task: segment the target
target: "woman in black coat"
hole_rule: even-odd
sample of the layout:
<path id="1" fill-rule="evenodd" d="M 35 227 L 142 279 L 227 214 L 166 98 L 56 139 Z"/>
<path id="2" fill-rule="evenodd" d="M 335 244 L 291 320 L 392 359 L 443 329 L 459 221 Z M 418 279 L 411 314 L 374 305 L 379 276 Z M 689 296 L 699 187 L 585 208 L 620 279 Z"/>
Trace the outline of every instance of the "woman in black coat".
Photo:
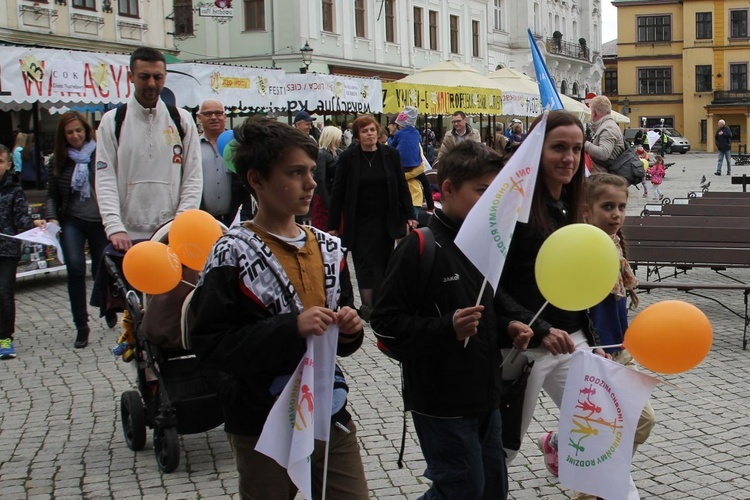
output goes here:
<path id="1" fill-rule="evenodd" d="M 49 179 L 46 206 L 46 220 L 61 225 L 60 241 L 67 271 L 67 281 L 72 313 L 77 332 L 74 348 L 84 348 L 88 343 L 89 334 L 85 279 L 86 273 L 85 245 L 88 241 L 91 260 L 91 271 L 93 277 L 108 241 L 99 211 L 94 190 L 94 170 L 96 143 L 93 130 L 83 115 L 73 110 L 62 115 L 56 134 L 52 177 Z M 113 326 L 116 318 L 108 317 L 107 322 Z"/>
<path id="2" fill-rule="evenodd" d="M 353 134 L 359 144 L 349 148 L 339 156 L 334 184 L 330 199 L 328 229 L 331 234 L 336 236 L 343 216 L 343 230 L 341 235 L 344 246 L 351 251 L 361 298 L 360 316 L 368 321 L 376 291 L 385 274 L 386 267 L 396 240 L 402 238 L 408 230 L 416 228 L 417 221 L 413 219 L 412 203 L 398 151 L 394 148 L 378 143 L 379 125 L 372 116 L 363 116 L 353 121 Z"/>

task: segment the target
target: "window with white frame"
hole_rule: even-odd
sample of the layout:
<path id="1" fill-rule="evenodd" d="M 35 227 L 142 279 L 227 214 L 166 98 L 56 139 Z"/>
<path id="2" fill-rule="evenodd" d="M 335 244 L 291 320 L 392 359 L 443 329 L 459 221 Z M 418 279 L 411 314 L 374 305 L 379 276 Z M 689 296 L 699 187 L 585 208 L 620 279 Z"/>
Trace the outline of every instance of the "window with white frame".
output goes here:
<path id="1" fill-rule="evenodd" d="M 139 18 L 139 0 L 118 0 L 118 14 L 122 16 L 128 17 Z"/>
<path id="2" fill-rule="evenodd" d="M 365 0 L 355 0 L 355 36 L 363 39 L 366 35 L 366 19 Z"/>
<path id="3" fill-rule="evenodd" d="M 454 15 L 450 15 L 449 19 L 450 35 L 450 52 L 454 54 L 459 54 L 459 17 Z"/>
<path id="4" fill-rule="evenodd" d="M 429 10 L 429 48 L 434 51 L 438 49 L 438 11 Z"/>
<path id="5" fill-rule="evenodd" d="M 322 17 L 323 31 L 334 32 L 334 0 L 322 0 Z"/>
<path id="6" fill-rule="evenodd" d="M 480 57 L 480 22 L 476 20 L 472 20 L 472 53 L 473 57 Z"/>
<path id="7" fill-rule="evenodd" d="M 413 7 L 414 19 L 414 46 L 418 48 L 423 48 L 423 9 L 420 7 Z"/>
<path id="8" fill-rule="evenodd" d="M 385 2 L 384 8 L 385 12 L 385 35 L 386 41 L 391 43 L 395 42 L 395 23 L 394 4 L 394 0 L 384 0 Z"/>
<path id="9" fill-rule="evenodd" d="M 503 7 L 504 0 L 494 0 L 494 30 L 499 31 L 503 30 Z"/>

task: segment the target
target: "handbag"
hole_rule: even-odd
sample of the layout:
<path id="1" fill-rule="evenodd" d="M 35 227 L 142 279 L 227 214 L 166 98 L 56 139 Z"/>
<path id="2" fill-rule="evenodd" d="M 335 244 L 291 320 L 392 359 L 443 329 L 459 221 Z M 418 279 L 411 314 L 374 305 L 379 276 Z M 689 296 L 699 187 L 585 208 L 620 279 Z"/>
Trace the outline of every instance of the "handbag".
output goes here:
<path id="1" fill-rule="evenodd" d="M 529 375 L 534 365 L 534 361 L 530 359 L 522 369 L 521 373 L 516 379 L 502 382 L 502 391 L 500 407 L 500 411 L 502 419 L 502 440 L 504 448 L 516 451 L 520 450 L 521 442 L 522 417 L 525 397 L 525 392 Z"/>
<path id="2" fill-rule="evenodd" d="M 606 167 L 608 172 L 623 177 L 628 181 L 630 185 L 641 183 L 646 174 L 641 160 L 634 148 L 628 146 L 623 140 L 625 147 L 624 151 Z"/>

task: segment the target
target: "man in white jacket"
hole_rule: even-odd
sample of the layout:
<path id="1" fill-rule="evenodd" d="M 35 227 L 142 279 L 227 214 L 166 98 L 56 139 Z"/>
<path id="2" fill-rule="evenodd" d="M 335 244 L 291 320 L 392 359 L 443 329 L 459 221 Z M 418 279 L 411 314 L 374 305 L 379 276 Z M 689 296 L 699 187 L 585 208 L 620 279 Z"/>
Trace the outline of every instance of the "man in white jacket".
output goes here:
<path id="1" fill-rule="evenodd" d="M 202 192 L 202 173 L 199 137 L 194 121 L 187 111 L 178 109 L 184 139 L 180 133 L 167 106 L 160 97 L 166 78 L 166 62 L 163 54 L 155 48 L 141 47 L 131 54 L 129 76 L 135 87 L 134 93 L 127 104 L 127 109 L 118 138 L 116 134 L 116 110 L 109 111 L 103 117 L 97 133 L 96 168 L 95 182 L 98 204 L 108 238 L 117 250 L 126 251 L 131 248 L 133 239 L 149 238 L 158 227 L 180 212 L 199 208 Z"/>

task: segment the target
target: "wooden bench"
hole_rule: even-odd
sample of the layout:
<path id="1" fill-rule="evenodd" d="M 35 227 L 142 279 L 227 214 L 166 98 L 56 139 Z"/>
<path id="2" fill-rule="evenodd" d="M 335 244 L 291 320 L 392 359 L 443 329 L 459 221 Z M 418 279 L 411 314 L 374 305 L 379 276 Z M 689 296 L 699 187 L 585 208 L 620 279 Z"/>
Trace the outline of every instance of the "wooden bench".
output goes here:
<path id="1" fill-rule="evenodd" d="M 639 283 L 639 289 L 649 293 L 653 290 L 674 289 L 713 301 L 744 320 L 743 349 L 747 349 L 747 328 L 750 323 L 748 312 L 748 296 L 750 292 L 750 283 L 745 283 L 725 272 L 730 269 L 750 269 L 750 217 L 723 217 L 700 215 L 686 216 L 645 216 L 627 219 L 622 229 L 626 245 L 628 259 L 634 269 L 646 267 L 646 281 Z M 702 292 L 713 291 L 742 291 L 744 300 L 744 313 L 733 310 L 722 301 Z M 686 275 L 688 271 L 695 268 L 711 269 L 725 281 L 691 282 L 680 282 L 672 279 Z M 673 272 L 666 274 L 661 273 L 663 268 L 674 268 Z M 689 205 L 664 205 L 664 209 L 671 206 L 693 206 Z"/>
<path id="2" fill-rule="evenodd" d="M 750 184 L 750 177 L 747 176 L 747 174 L 743 174 L 740 176 L 732 176 L 731 179 L 731 184 L 734 185 L 738 185 L 736 184 L 742 185 L 743 191 L 743 192 L 747 192 L 747 185 Z"/>
<path id="3" fill-rule="evenodd" d="M 748 315 L 748 296 L 750 293 L 750 284 L 734 283 L 713 283 L 709 284 L 705 283 L 683 283 L 661 282 L 644 282 L 638 284 L 638 290 L 642 290 L 649 294 L 652 290 L 667 289 L 672 289 L 685 292 L 687 294 L 703 298 L 714 302 L 729 312 L 743 320 L 744 324 L 743 331 L 742 346 L 743 350 L 747 350 L 747 330 L 750 323 L 750 318 Z M 719 299 L 700 293 L 700 290 L 737 291 L 743 291 L 744 307 L 744 315 L 732 309 Z"/>
<path id="4" fill-rule="evenodd" d="M 750 199 L 750 193 L 737 191 L 732 192 L 722 191 L 709 191 L 701 194 L 703 198 L 719 198 L 723 199 L 728 198 L 735 198 Z M 687 196 L 690 197 L 690 194 Z"/>
<path id="5" fill-rule="evenodd" d="M 692 198 L 685 198 L 688 200 L 688 204 L 701 205 L 738 206 L 744 206 L 750 208 L 750 197 L 728 197 L 724 198 L 700 197 L 696 197 Z"/>
<path id="6" fill-rule="evenodd" d="M 661 205 L 649 204 L 645 205 L 641 215 L 701 216 L 734 217 L 746 217 L 750 216 L 750 205 L 742 206 L 724 205 L 714 204 L 670 203 Z"/>

